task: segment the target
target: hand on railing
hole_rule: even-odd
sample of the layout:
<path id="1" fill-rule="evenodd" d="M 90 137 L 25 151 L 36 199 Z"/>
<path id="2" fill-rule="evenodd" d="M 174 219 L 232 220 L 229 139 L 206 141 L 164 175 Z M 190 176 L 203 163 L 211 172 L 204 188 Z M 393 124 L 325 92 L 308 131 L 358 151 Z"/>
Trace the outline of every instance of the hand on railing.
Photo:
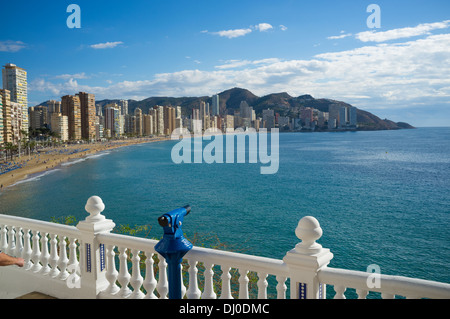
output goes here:
<path id="1" fill-rule="evenodd" d="M 23 258 L 15 257 L 10 256 L 0 251 L 0 266 L 6 266 L 15 265 L 19 267 L 23 267 L 24 265 L 24 260 Z"/>

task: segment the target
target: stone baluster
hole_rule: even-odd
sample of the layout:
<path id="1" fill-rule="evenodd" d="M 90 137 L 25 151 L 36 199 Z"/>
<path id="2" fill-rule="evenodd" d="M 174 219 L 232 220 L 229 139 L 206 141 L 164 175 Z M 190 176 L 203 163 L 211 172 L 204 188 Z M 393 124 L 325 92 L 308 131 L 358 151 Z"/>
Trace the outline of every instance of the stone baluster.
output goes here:
<path id="1" fill-rule="evenodd" d="M 67 271 L 67 267 L 69 260 L 67 256 L 67 246 L 66 239 L 65 235 L 60 237 L 59 248 L 59 257 L 58 264 L 57 264 L 60 270 L 58 277 L 58 279 L 63 280 L 63 281 L 67 279 L 69 275 Z"/>
<path id="2" fill-rule="evenodd" d="M 367 294 L 368 296 L 368 292 L 367 290 L 357 289 L 356 292 L 358 296 L 358 299 L 366 299 Z"/>
<path id="3" fill-rule="evenodd" d="M 135 249 L 131 250 L 132 256 L 132 274 L 131 278 L 130 283 L 133 289 L 133 291 L 131 295 L 130 294 L 130 298 L 135 299 L 141 299 L 145 297 L 144 293 L 140 291 L 140 289 L 143 283 L 143 278 L 140 271 L 140 259 L 139 255 L 140 251 Z"/>
<path id="4" fill-rule="evenodd" d="M 334 289 L 336 293 L 334 297 L 334 299 L 346 299 L 345 295 L 346 287 L 342 286 L 334 286 Z"/>
<path id="5" fill-rule="evenodd" d="M 51 270 L 49 274 L 52 278 L 57 277 L 59 274 L 58 263 L 59 259 L 58 250 L 58 246 L 57 235 L 55 234 L 51 234 L 50 237 L 51 238 L 50 243 L 50 260 Z"/>
<path id="6" fill-rule="evenodd" d="M 267 291 L 268 283 L 266 279 L 268 275 L 267 273 L 259 272 L 258 273 L 258 284 L 257 282 L 258 290 L 258 299 L 267 299 Z"/>
<path id="7" fill-rule="evenodd" d="M 189 287 L 187 291 L 187 298 L 190 299 L 199 299 L 201 296 L 201 292 L 199 288 L 198 287 L 198 281 L 197 277 L 198 271 L 196 264 L 197 266 L 197 261 L 193 259 L 188 259 L 188 263 L 189 267 L 188 271 L 189 277 Z"/>
<path id="8" fill-rule="evenodd" d="M 286 293 L 287 287 L 285 283 L 287 279 L 285 276 L 276 275 L 277 284 L 276 288 L 277 292 L 277 299 L 286 299 Z"/>
<path id="9" fill-rule="evenodd" d="M 233 299 L 233 297 L 231 291 L 231 285 L 230 281 L 231 279 L 231 275 L 230 273 L 231 267 L 226 265 L 222 265 L 221 267 L 222 269 L 222 273 L 221 277 L 222 283 L 222 290 L 221 294 L 220 299 Z"/>
<path id="10" fill-rule="evenodd" d="M 8 247 L 8 243 L 7 234 L 8 230 L 7 229 L 7 225 L 0 225 L 0 250 L 4 252 L 6 252 Z"/>
<path id="11" fill-rule="evenodd" d="M 49 274 L 50 270 L 49 263 L 50 256 L 48 246 L 48 233 L 44 233 L 41 238 L 41 247 L 42 245 L 41 252 L 40 260 L 42 267 L 40 271 L 41 275 L 45 275 Z"/>
<path id="12" fill-rule="evenodd" d="M 8 239 L 7 254 L 13 255 L 15 250 L 15 231 L 14 226 L 9 226 L 8 233 Z"/>
<path id="13" fill-rule="evenodd" d="M 326 296 L 325 285 L 320 283 L 317 276 L 318 272 L 329 264 L 333 256 L 329 249 L 322 248 L 322 246 L 315 241 L 321 238 L 323 232 L 318 221 L 314 217 L 306 216 L 300 220 L 295 231 L 296 236 L 302 241 L 288 252 L 283 259 L 288 266 L 291 280 L 291 299 L 324 299 Z"/>
<path id="14" fill-rule="evenodd" d="M 33 249 L 32 247 L 33 252 L 31 257 L 33 262 L 33 267 L 30 269 L 34 272 L 39 272 L 42 266 L 40 264 L 40 258 L 41 254 L 40 249 L 40 236 L 39 231 L 35 230 L 32 231 L 33 235 L 32 237 L 33 245 Z"/>
<path id="15" fill-rule="evenodd" d="M 146 266 L 145 279 L 143 283 L 143 286 L 146 291 L 145 299 L 157 299 L 156 294 L 155 296 L 154 291 L 156 288 L 157 282 L 154 275 L 154 266 L 153 253 L 149 252 L 145 252 L 146 259 L 145 264 Z"/>
<path id="16" fill-rule="evenodd" d="M 239 276 L 240 274 L 239 281 L 239 299 L 249 299 L 249 294 L 248 287 L 249 279 L 247 275 L 248 274 L 248 270 L 246 269 L 239 269 Z"/>
<path id="17" fill-rule="evenodd" d="M 23 256 L 24 262 L 24 269 L 26 270 L 30 270 L 32 266 L 31 258 L 32 254 L 30 229 L 24 229 L 24 234 L 23 238 L 24 242 Z"/>
<path id="18" fill-rule="evenodd" d="M 105 293 L 113 295 L 117 293 L 120 289 L 117 285 L 116 282 L 118 275 L 118 273 L 116 269 L 115 260 L 115 252 L 114 250 L 115 246 L 111 245 L 107 245 L 106 249 L 108 250 L 106 251 L 107 257 L 107 266 L 106 279 L 108 280 L 109 284 L 109 285 L 106 290 Z"/>
<path id="19" fill-rule="evenodd" d="M 127 262 L 127 248 L 123 247 L 119 247 L 119 268 L 118 281 L 121 286 L 120 291 L 117 293 L 123 298 L 128 298 L 131 293 L 131 291 L 128 287 L 128 285 L 130 281 L 131 275 L 129 274 Z"/>
<path id="20" fill-rule="evenodd" d="M 14 251 L 14 255 L 17 257 L 21 257 L 22 255 L 23 247 L 22 236 L 22 228 L 18 227 L 16 229 L 15 237 L 15 241 L 16 245 Z"/>
<path id="21" fill-rule="evenodd" d="M 74 280 L 79 280 L 79 263 L 77 255 L 77 240 L 78 239 L 70 237 L 72 238 L 69 238 L 69 252 L 68 271 L 72 275 Z"/>
<path id="22" fill-rule="evenodd" d="M 162 299 L 167 299 L 169 284 L 168 286 L 167 269 L 167 264 L 164 258 L 158 254 L 159 264 L 158 262 L 159 270 L 159 277 L 157 286 L 157 290 L 160 296 L 159 298 Z"/>
<path id="23" fill-rule="evenodd" d="M 216 299 L 216 293 L 214 292 L 213 281 L 214 272 L 213 269 L 214 264 L 210 262 L 205 262 L 205 267 L 204 278 L 205 276 L 204 290 L 202 295 L 202 299 Z"/>
<path id="24" fill-rule="evenodd" d="M 181 282 L 180 280 L 181 286 L 181 299 L 183 299 L 185 295 L 187 290 L 185 284 L 184 286 L 183 270 L 183 266 L 181 263 L 180 268 L 180 275 L 181 279 L 180 277 Z"/>

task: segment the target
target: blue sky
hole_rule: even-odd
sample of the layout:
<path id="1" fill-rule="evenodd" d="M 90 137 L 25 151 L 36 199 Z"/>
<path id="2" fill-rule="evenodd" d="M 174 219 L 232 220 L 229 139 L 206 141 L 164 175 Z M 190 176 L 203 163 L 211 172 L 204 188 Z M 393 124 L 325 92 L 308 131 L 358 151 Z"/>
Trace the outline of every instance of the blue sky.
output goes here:
<path id="1" fill-rule="evenodd" d="M 293 96 L 310 94 L 317 98 L 328 98 L 345 101 L 379 116 L 397 121 L 405 121 L 417 126 L 450 126 L 450 1 L 443 0 L 413 1 L 361 1 L 235 0 L 110 1 L 60 0 L 56 1 L 10 1 L 2 4 L 2 11 L 16 14 L 3 14 L 0 23 L 0 64 L 14 63 L 28 70 L 30 106 L 68 94 L 84 91 L 95 93 L 98 100 L 108 98 L 122 98 L 141 99 L 152 96 L 188 96 L 211 95 L 236 86 L 248 89 L 259 96 L 271 93 L 286 92 Z M 66 26 L 67 8 L 73 2 L 81 7 L 81 29 L 71 29 Z M 365 22 L 371 13 L 366 12 L 367 5 L 375 3 L 381 8 L 381 28 L 372 29 Z"/>

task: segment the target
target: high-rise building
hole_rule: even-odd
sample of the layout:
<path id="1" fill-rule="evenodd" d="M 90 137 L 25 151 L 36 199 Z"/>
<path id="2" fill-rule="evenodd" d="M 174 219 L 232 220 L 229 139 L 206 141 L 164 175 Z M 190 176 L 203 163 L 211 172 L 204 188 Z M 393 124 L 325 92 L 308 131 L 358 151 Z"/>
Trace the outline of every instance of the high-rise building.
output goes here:
<path id="1" fill-rule="evenodd" d="M 268 110 L 263 110 L 263 121 L 265 124 L 264 128 L 270 129 L 275 127 L 275 119 L 274 110 L 270 109 L 266 109 Z"/>
<path id="2" fill-rule="evenodd" d="M 11 131 L 12 143 L 14 144 L 18 144 L 23 137 L 22 134 L 23 129 L 22 116 L 23 115 L 22 110 L 22 105 L 19 103 L 15 102 L 11 102 L 10 105 L 11 113 Z"/>
<path id="3" fill-rule="evenodd" d="M 135 108 L 134 113 L 135 118 L 136 116 L 135 123 L 135 129 L 134 133 L 138 136 L 142 136 L 143 134 L 143 114 L 142 109 L 138 108 Z"/>
<path id="4" fill-rule="evenodd" d="M 3 89 L 10 90 L 10 96 L 11 102 L 19 103 L 21 111 L 21 125 L 20 130 L 28 131 L 29 122 L 28 121 L 28 113 L 27 90 L 27 72 L 23 68 L 17 67 L 15 64 L 9 63 L 4 66 L 4 68 L 2 71 L 3 85 Z"/>
<path id="5" fill-rule="evenodd" d="M 155 130 L 156 128 L 156 134 L 161 135 L 165 134 L 164 129 L 164 107 L 162 106 L 157 106 L 155 107 L 156 111 L 156 125 Z"/>
<path id="6" fill-rule="evenodd" d="M 64 142 L 69 140 L 68 127 L 68 116 L 64 116 L 60 113 L 54 112 L 51 115 L 50 124 L 51 122 L 52 131 L 56 133 L 59 136 L 60 140 Z"/>
<path id="7" fill-rule="evenodd" d="M 219 95 L 217 94 L 212 96 L 212 108 L 211 112 L 213 116 L 219 116 L 220 112 L 219 107 Z"/>
<path id="8" fill-rule="evenodd" d="M 11 143 L 16 145 L 23 137 L 22 114 L 23 116 L 22 108 L 21 104 L 11 101 L 10 91 L 5 89 L 0 90 L 0 96 L 2 107 L 2 115 L 3 119 L 2 123 L 3 127 L 3 131 L 2 135 L 3 143 Z"/>
<path id="9" fill-rule="evenodd" d="M 31 129 L 38 129 L 49 125 L 48 116 L 48 112 L 47 107 L 40 105 L 41 106 L 30 107 L 29 110 L 29 121 Z"/>
<path id="10" fill-rule="evenodd" d="M 48 112 L 51 113 L 61 113 L 61 103 L 60 101 L 50 100 L 47 103 Z"/>
<path id="11" fill-rule="evenodd" d="M 68 117 L 68 135 L 70 140 L 81 140 L 82 136 L 81 116 L 80 99 L 78 95 L 73 96 L 71 95 L 66 95 L 61 98 L 61 103 L 62 115 Z"/>
<path id="12" fill-rule="evenodd" d="M 312 121 L 313 123 L 313 110 L 315 109 L 308 107 L 304 108 L 303 107 L 300 111 L 300 117 L 301 121 L 304 126 L 310 127 L 311 123 Z"/>
<path id="13" fill-rule="evenodd" d="M 182 115 L 181 106 L 176 106 L 176 117 L 177 119 L 182 117 Z"/>
<path id="14" fill-rule="evenodd" d="M 112 104 L 105 105 L 104 116 L 104 132 L 110 132 L 106 134 L 109 137 L 119 137 L 121 132 L 120 125 L 120 113 L 119 108 L 117 104 L 114 103 Z"/>
<path id="15" fill-rule="evenodd" d="M 207 103 L 203 101 L 200 102 L 200 106 L 199 113 L 200 119 L 203 119 L 210 114 L 209 109 L 209 103 Z"/>
<path id="16" fill-rule="evenodd" d="M 202 121 L 200 118 L 200 111 L 201 110 L 193 108 L 195 109 L 192 109 L 191 122 L 191 128 L 192 132 L 197 133 L 201 133 L 202 131 Z"/>
<path id="17" fill-rule="evenodd" d="M 235 123 L 234 122 L 234 116 L 232 115 L 225 115 L 224 120 L 224 130 L 234 130 Z"/>
<path id="18" fill-rule="evenodd" d="M 165 106 L 164 109 L 164 134 L 167 135 L 171 135 L 173 131 L 175 128 L 175 123 L 176 115 L 175 108 L 170 106 Z"/>
<path id="19" fill-rule="evenodd" d="M 121 115 L 128 115 L 128 100 L 119 100 L 118 104 L 120 109 Z"/>
<path id="20" fill-rule="evenodd" d="M 80 92 L 76 95 L 79 96 L 80 103 L 81 119 L 81 135 L 82 139 L 90 140 L 91 141 L 96 139 L 95 120 L 96 113 L 95 100 L 95 96 L 96 95 L 84 92 Z"/>
<path id="21" fill-rule="evenodd" d="M 247 102 L 245 101 L 241 101 L 240 106 L 240 117 L 243 118 L 247 118 L 251 120 L 252 116 L 252 114 L 253 108 L 249 106 Z"/>
<path id="22" fill-rule="evenodd" d="M 148 136 L 154 134 L 153 131 L 153 116 L 149 114 L 144 114 L 143 117 L 143 134 L 144 136 Z"/>
<path id="23" fill-rule="evenodd" d="M 150 110 L 149 108 L 149 114 L 151 117 L 152 125 L 151 123 L 152 128 L 151 132 L 153 132 L 150 134 L 158 134 L 157 131 L 157 110 L 155 108 L 151 108 Z"/>
<path id="24" fill-rule="evenodd" d="M 329 110 L 328 129 L 339 129 L 352 128 L 356 128 L 357 124 L 357 117 L 356 108 L 352 106 L 346 105 L 332 104 L 329 106 Z"/>
<path id="25" fill-rule="evenodd" d="M 11 114 L 11 110 L 10 91 L 8 90 L 1 90 L 0 88 L 0 97 L 2 101 L 3 119 L 2 123 L 3 125 L 3 143 L 12 143 L 13 141 L 12 134 L 11 119 L 12 115 Z"/>
<path id="26" fill-rule="evenodd" d="M 3 145 L 4 141 L 3 140 L 4 131 L 3 124 L 3 95 L 1 89 L 0 92 L 0 146 Z"/>

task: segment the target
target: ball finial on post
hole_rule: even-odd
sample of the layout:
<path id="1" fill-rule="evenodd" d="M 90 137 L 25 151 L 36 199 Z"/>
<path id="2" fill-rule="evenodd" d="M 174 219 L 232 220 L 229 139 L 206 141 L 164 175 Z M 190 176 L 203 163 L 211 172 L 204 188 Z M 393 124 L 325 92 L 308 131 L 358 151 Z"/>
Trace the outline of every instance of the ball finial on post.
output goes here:
<path id="1" fill-rule="evenodd" d="M 85 206 L 85 210 L 91 215 L 85 219 L 88 220 L 92 222 L 100 221 L 105 219 L 105 216 L 101 215 L 101 213 L 105 208 L 105 206 L 102 200 L 99 196 L 91 196 L 87 201 L 86 205 Z"/>
<path id="2" fill-rule="evenodd" d="M 301 253 L 313 254 L 319 252 L 323 247 L 315 241 L 320 239 L 323 233 L 322 229 L 317 219 L 311 216 L 307 216 L 302 218 L 299 222 L 295 231 L 296 236 L 302 241 L 296 245 L 295 250 Z"/>

